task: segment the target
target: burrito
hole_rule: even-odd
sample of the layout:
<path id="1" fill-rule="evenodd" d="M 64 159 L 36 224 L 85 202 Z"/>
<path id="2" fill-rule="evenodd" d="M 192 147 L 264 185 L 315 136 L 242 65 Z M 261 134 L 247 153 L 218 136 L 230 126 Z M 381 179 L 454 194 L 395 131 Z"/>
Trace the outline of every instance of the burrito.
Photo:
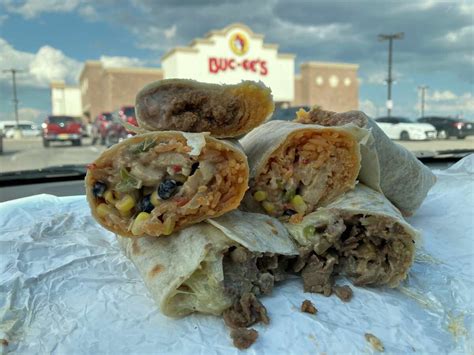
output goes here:
<path id="1" fill-rule="evenodd" d="M 266 215 L 244 213 L 239 211 L 233 211 L 225 215 L 212 220 L 191 226 L 173 234 L 171 238 L 129 238 L 117 237 L 120 245 L 126 256 L 132 260 L 144 281 L 151 295 L 163 314 L 172 317 L 182 317 L 195 312 L 216 315 L 223 315 L 227 324 L 233 328 L 246 327 L 260 320 L 267 322 L 266 310 L 258 301 L 256 297 L 271 292 L 275 282 L 282 280 L 285 276 L 285 271 L 291 259 L 298 255 L 298 250 L 284 226 L 276 220 Z"/>
<path id="2" fill-rule="evenodd" d="M 143 88 L 137 95 L 136 102 L 137 121 L 140 127 L 151 131 L 174 130 L 189 132 L 210 132 L 213 136 L 221 138 L 241 136 L 262 123 L 271 116 L 274 110 L 274 105 L 270 89 L 260 82 L 246 81 L 233 85 L 224 85 L 201 83 L 193 80 L 179 79 L 168 79 L 152 83 Z"/>
<path id="3" fill-rule="evenodd" d="M 286 221 L 290 220 L 296 222 L 305 215 L 310 213 L 318 207 L 329 203 L 337 197 L 355 186 L 360 167 L 361 160 L 359 143 L 369 136 L 369 131 L 356 127 L 338 127 L 332 128 L 313 125 L 305 125 L 282 121 L 271 121 L 252 131 L 244 137 L 240 141 L 248 157 L 250 169 L 249 189 L 244 199 L 243 208 L 253 212 L 263 212 Z"/>
<path id="4" fill-rule="evenodd" d="M 186 226 L 202 221 L 210 217 L 216 217 L 238 207 L 248 186 L 248 178 L 249 170 L 246 157 L 241 148 L 231 142 L 221 141 L 202 133 L 169 132 L 152 132 L 132 137 L 117 144 L 102 153 L 93 164 L 90 164 L 85 180 L 87 198 L 93 215 L 104 228 L 123 236 L 158 236 L 167 235 Z"/>
<path id="5" fill-rule="evenodd" d="M 407 275 L 414 258 L 415 242 L 419 237 L 419 233 L 406 223 L 398 210 L 381 194 L 359 183 L 354 190 L 348 192 L 330 204 L 306 216 L 300 224 L 286 224 L 287 229 L 300 246 L 300 256 L 293 266 L 295 272 L 301 272 L 305 291 L 331 295 L 335 275 L 344 275 L 352 279 L 355 285 L 363 285 L 396 287 Z"/>
<path id="6" fill-rule="evenodd" d="M 351 123 L 360 127 L 372 129 L 371 130 L 375 140 L 375 146 L 380 168 L 380 173 L 378 185 L 367 181 L 361 175 L 360 180 L 374 189 L 380 189 L 389 200 L 397 207 L 398 207 L 404 216 L 409 216 L 414 214 L 421 204 L 436 181 L 435 175 L 424 165 L 409 151 L 400 145 L 390 140 L 375 122 L 360 111 L 351 111 L 343 113 L 337 113 L 323 110 L 317 107 L 308 112 L 302 110 L 298 111 L 297 115 L 296 122 L 303 123 L 316 124 L 324 126 L 339 126 Z M 371 178 L 375 177 L 372 173 Z"/>

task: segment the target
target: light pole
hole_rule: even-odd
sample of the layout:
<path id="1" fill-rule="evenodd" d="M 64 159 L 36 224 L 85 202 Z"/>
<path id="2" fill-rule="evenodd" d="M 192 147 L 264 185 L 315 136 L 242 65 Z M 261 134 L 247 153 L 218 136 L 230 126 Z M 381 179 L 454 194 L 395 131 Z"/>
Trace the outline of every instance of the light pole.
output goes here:
<path id="1" fill-rule="evenodd" d="M 420 108 L 421 110 L 421 118 L 425 117 L 424 116 L 425 106 L 425 93 L 428 88 L 429 90 L 429 86 L 425 85 L 418 86 L 418 89 L 421 90 L 421 98 L 420 96 L 421 102 Z"/>
<path id="2" fill-rule="evenodd" d="M 16 74 L 19 73 L 24 72 L 24 70 L 20 70 L 12 68 L 10 69 L 3 70 L 1 71 L 5 73 L 7 72 L 11 72 L 12 76 L 12 80 L 13 98 L 15 117 L 17 134 L 21 134 L 19 128 L 18 106 L 17 92 L 16 87 Z"/>
<path id="3" fill-rule="evenodd" d="M 391 115 L 391 111 L 393 107 L 393 103 L 391 97 L 391 86 L 393 81 L 392 74 L 392 61 L 393 39 L 404 39 L 404 32 L 392 34 L 379 34 L 378 39 L 381 41 L 389 40 L 388 68 L 388 77 L 386 80 L 388 86 L 387 105 L 387 116 L 390 117 Z"/>

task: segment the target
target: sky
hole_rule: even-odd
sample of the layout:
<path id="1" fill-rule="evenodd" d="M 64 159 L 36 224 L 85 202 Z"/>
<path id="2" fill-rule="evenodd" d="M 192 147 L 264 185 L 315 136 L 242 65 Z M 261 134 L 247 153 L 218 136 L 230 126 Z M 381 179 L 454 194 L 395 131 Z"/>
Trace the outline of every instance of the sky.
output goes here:
<path id="1" fill-rule="evenodd" d="M 53 80 L 62 80 L 75 85 L 84 60 L 100 60 L 109 66 L 143 66 L 160 67 L 160 57 L 173 47 L 186 45 L 194 38 L 204 36 L 208 31 L 222 28 L 234 22 L 246 23 L 254 32 L 264 34 L 266 43 L 278 43 L 281 51 L 296 54 L 296 73 L 302 62 L 311 60 L 359 63 L 359 107 L 371 116 L 385 115 L 387 60 L 388 44 L 377 40 L 378 34 L 404 32 L 404 39 L 394 41 L 393 72 L 396 81 L 392 89 L 394 105 L 393 115 L 419 118 L 419 85 L 428 85 L 425 114 L 463 116 L 474 120 L 474 1 L 452 0 L 356 0 L 270 1 L 150 0 L 0 0 L 0 69 L 18 68 L 25 71 L 17 76 L 20 119 L 40 121 L 51 111 L 49 83 Z M 0 72 L 0 120 L 13 119 L 11 74 Z"/>

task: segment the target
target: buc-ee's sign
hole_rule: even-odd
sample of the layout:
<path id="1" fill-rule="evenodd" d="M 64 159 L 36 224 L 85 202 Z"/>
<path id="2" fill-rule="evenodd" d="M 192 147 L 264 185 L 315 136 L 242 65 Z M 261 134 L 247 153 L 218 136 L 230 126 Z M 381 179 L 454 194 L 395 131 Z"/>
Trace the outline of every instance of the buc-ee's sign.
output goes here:
<path id="1" fill-rule="evenodd" d="M 208 62 L 209 68 L 209 72 L 213 74 L 218 74 L 216 73 L 236 70 L 240 68 L 246 71 L 257 73 L 265 77 L 268 73 L 267 61 L 259 59 L 248 59 L 240 60 L 233 58 L 209 57 Z M 249 46 L 249 40 L 243 33 L 237 32 L 230 37 L 229 42 L 229 47 L 233 53 L 239 56 L 243 55 L 248 52 Z"/>

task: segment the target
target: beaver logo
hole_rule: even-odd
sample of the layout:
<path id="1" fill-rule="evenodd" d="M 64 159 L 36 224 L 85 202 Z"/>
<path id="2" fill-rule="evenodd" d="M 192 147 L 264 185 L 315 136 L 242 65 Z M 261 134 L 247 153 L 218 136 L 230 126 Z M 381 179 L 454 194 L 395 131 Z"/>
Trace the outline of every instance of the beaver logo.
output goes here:
<path id="1" fill-rule="evenodd" d="M 249 46 L 249 41 L 247 37 L 242 33 L 238 32 L 233 34 L 230 38 L 229 43 L 231 50 L 237 55 L 243 55 L 248 52 Z"/>

